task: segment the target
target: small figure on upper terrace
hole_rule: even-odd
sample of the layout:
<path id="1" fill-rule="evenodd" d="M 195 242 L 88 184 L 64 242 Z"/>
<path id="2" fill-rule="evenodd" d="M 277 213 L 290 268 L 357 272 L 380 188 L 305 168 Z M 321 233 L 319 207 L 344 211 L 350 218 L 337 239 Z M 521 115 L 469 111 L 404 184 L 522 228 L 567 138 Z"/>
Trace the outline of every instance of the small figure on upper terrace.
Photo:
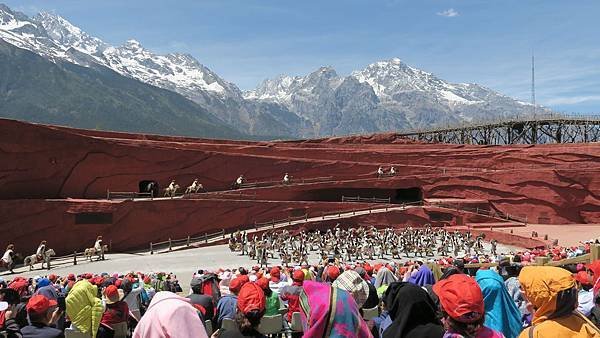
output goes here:
<path id="1" fill-rule="evenodd" d="M 245 179 L 242 173 L 236 180 L 235 180 L 232 186 L 233 189 L 238 189 L 242 186 L 241 185 L 245 183 Z"/>
<path id="2" fill-rule="evenodd" d="M 397 173 L 396 170 L 394 166 L 393 165 L 390 169 L 390 172 L 389 172 L 391 176 L 393 176 Z"/>
<path id="3" fill-rule="evenodd" d="M 288 173 L 285 173 L 284 177 L 283 178 L 283 184 L 286 185 L 291 183 L 291 178 Z"/>
<path id="4" fill-rule="evenodd" d="M 377 176 L 380 178 L 384 176 L 384 172 L 383 167 L 380 166 L 377 171 Z"/>

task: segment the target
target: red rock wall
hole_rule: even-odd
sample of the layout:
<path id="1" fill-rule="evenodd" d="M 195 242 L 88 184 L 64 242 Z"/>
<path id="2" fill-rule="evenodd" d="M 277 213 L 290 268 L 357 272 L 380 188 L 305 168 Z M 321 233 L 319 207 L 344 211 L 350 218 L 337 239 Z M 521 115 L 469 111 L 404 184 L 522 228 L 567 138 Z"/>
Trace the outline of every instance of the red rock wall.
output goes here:
<path id="1" fill-rule="evenodd" d="M 97 236 L 102 234 L 106 243 L 112 242 L 113 251 L 122 251 L 149 247 L 149 243 L 200 235 L 207 233 L 215 233 L 224 229 L 229 233 L 241 226 L 251 227 L 254 222 L 265 222 L 299 216 L 308 213 L 310 217 L 320 216 L 324 213 L 362 208 L 368 208 L 369 204 L 353 204 L 331 203 L 247 201 L 199 200 L 167 200 L 148 201 L 124 201 L 120 202 L 73 200 L 9 200 L 0 202 L 0 229 L 2 229 L 2 245 L 13 243 L 17 246 L 17 251 L 28 254 L 34 252 L 41 240 L 48 240 L 48 245 L 60 254 L 65 254 L 92 246 Z M 112 222 L 108 224 L 76 224 L 76 215 L 84 212 L 103 212 L 112 214 Z"/>
<path id="2" fill-rule="evenodd" d="M 197 177 L 209 191 L 228 189 L 231 182 L 242 172 L 250 181 L 280 180 L 286 171 L 297 179 L 333 176 L 333 181 L 313 184 L 243 190 L 243 194 L 252 194 L 255 205 L 272 205 L 271 213 L 282 213 L 281 208 L 302 205 L 325 209 L 354 207 L 353 203 L 335 204 L 297 200 L 314 199 L 316 190 L 331 189 L 378 189 L 385 191 L 420 186 L 424 198 L 462 198 L 489 201 L 490 206 L 504 212 L 527 218 L 531 223 L 600 223 L 600 143 L 527 146 L 493 146 L 422 144 L 404 140 L 390 134 L 291 142 L 248 142 L 102 132 L 31 124 L 0 119 L 0 198 L 2 242 L 14 239 L 25 245 L 56 233 L 75 232 L 67 243 L 77 243 L 78 238 L 92 238 L 100 231 L 108 230 L 116 247 L 147 245 L 150 240 L 186 236 L 192 228 L 200 233 L 215 229 L 215 224 L 233 226 L 243 220 L 252 220 L 267 216 L 267 209 L 238 208 L 230 196 L 225 203 L 218 194 L 201 196 L 202 201 L 152 201 L 140 208 L 127 206 L 129 202 L 118 204 L 114 224 L 108 227 L 68 227 L 70 202 L 42 200 L 72 198 L 104 198 L 107 191 L 137 191 L 139 180 L 155 179 L 164 187 L 173 178 L 183 187 Z M 396 167 L 400 173 L 394 178 L 376 179 L 373 174 L 379 165 Z M 194 209 L 205 203 L 214 203 L 215 207 Z M 198 218 L 208 219 L 211 223 L 194 223 Z M 127 228 L 119 228 L 118 224 L 128 224 Z M 141 228 L 142 223 L 153 227 Z M 126 234 L 117 236 L 118 230 Z"/>

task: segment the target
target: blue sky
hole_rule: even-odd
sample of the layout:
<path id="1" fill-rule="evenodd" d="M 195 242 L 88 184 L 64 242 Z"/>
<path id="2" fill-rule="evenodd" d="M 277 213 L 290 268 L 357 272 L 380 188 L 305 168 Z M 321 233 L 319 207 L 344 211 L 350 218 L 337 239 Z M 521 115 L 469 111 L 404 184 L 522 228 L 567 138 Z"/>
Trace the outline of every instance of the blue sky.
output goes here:
<path id="1" fill-rule="evenodd" d="M 0 0 L 12 8 L 32 15 L 42 10 L 56 12 L 89 33 L 113 45 L 118 45 L 133 37 L 154 52 L 188 52 L 225 79 L 244 89 L 254 88 L 261 80 L 281 74 L 304 75 L 323 65 L 333 66 L 343 76 L 376 61 L 397 57 L 410 64 L 452 82 L 472 82 L 481 84 L 525 101 L 530 101 L 530 62 L 532 50 L 536 53 L 536 90 L 538 102 L 559 111 L 579 113 L 600 112 L 600 0 L 561 1 L 555 0 L 326 0 L 315 1 L 257 0 L 183 0 L 172 1 L 126 0 L 82 1 L 78 0 Z"/>

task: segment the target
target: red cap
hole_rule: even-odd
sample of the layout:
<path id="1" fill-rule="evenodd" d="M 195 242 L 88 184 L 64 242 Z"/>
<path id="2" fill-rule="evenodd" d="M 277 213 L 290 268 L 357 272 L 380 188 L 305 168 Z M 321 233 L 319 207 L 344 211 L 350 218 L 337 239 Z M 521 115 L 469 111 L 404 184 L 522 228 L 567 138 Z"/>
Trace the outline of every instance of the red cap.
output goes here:
<path id="1" fill-rule="evenodd" d="M 276 267 L 275 267 L 271 269 L 270 273 L 271 281 L 275 282 L 276 283 L 280 281 L 280 269 Z"/>
<path id="2" fill-rule="evenodd" d="M 585 271 L 579 271 L 578 273 L 574 274 L 574 279 L 583 285 L 590 285 L 592 284 L 589 274 Z"/>
<path id="3" fill-rule="evenodd" d="M 50 307 L 57 306 L 57 301 L 49 299 L 41 294 L 39 294 L 31 297 L 28 302 L 26 306 L 27 312 L 38 313 L 43 313 L 47 311 Z"/>
<path id="4" fill-rule="evenodd" d="M 369 263 L 365 263 L 363 266 L 363 267 L 368 274 L 371 274 L 373 272 L 373 268 Z"/>
<path id="5" fill-rule="evenodd" d="M 263 291 L 257 284 L 253 283 L 245 283 L 242 287 L 238 295 L 237 304 L 238 310 L 245 314 L 258 309 L 259 312 L 264 312 L 266 304 L 265 296 Z"/>
<path id="6" fill-rule="evenodd" d="M 239 293 L 243 285 L 249 282 L 249 277 L 246 275 L 241 275 L 230 281 L 229 288 L 231 292 L 235 293 Z"/>
<path id="7" fill-rule="evenodd" d="M 474 322 L 480 319 L 484 313 L 484 302 L 482 293 L 480 287 L 474 279 L 465 274 L 455 274 L 446 279 L 440 281 L 433 285 L 433 290 L 437 295 L 444 310 L 451 317 L 459 322 L 468 323 Z"/>
<path id="8" fill-rule="evenodd" d="M 301 270 L 295 270 L 292 274 L 292 280 L 296 282 L 300 282 L 304 281 L 305 277 L 305 273 Z"/>
<path id="9" fill-rule="evenodd" d="M 54 274 L 50 274 L 48 277 L 48 279 L 54 283 L 55 281 L 56 283 L 57 276 Z"/>
<path id="10" fill-rule="evenodd" d="M 340 274 L 340 270 L 338 267 L 334 266 L 329 266 L 327 269 L 327 275 L 331 281 L 335 281 Z"/>
<path id="11" fill-rule="evenodd" d="M 67 278 L 67 279 L 71 281 L 75 281 L 76 279 L 75 275 L 72 273 L 70 273 Z"/>
<path id="12" fill-rule="evenodd" d="M 257 280 L 256 283 L 260 288 L 264 290 L 269 289 L 269 280 L 263 277 Z"/>

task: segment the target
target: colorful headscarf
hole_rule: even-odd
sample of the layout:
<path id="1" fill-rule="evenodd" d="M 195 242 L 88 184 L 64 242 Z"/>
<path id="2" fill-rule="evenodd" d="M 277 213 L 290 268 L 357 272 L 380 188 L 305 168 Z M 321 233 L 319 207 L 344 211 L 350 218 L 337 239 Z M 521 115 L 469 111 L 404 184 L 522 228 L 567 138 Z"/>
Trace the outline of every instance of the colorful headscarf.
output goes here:
<path id="1" fill-rule="evenodd" d="M 554 317 L 558 311 L 564 312 L 562 308 L 572 306 L 572 308 L 564 310 L 565 314 L 571 313 L 575 308 L 575 304 L 569 304 L 566 302 L 557 302 L 560 294 L 562 299 L 567 299 L 564 297 L 571 289 L 576 301 L 576 284 L 570 272 L 562 268 L 547 266 L 527 266 L 522 269 L 519 276 L 519 280 L 527 298 L 532 304 L 536 310 L 533 316 L 533 324 L 537 324 L 542 322 L 550 317 Z"/>
<path id="2" fill-rule="evenodd" d="M 360 315 L 357 304 L 349 293 L 343 290 L 329 286 L 329 284 L 310 281 L 305 281 L 303 285 L 303 291 L 300 297 L 301 313 L 305 326 L 304 337 L 355 337 L 359 338 L 368 337 L 372 337 L 367 325 Z"/>
<path id="3" fill-rule="evenodd" d="M 204 325 L 198 314 L 196 309 L 191 305 L 189 300 L 167 291 L 156 293 L 151 302 L 146 313 L 142 317 L 133 334 L 133 338 L 166 338 L 170 337 L 185 338 L 208 338 Z"/>
<path id="4" fill-rule="evenodd" d="M 435 283 L 435 279 L 433 273 L 429 268 L 429 267 L 425 265 L 421 265 L 418 270 L 416 274 L 412 275 L 408 280 L 410 283 L 421 286 L 428 285 L 426 284 L 432 285 Z"/>
<path id="5" fill-rule="evenodd" d="M 332 284 L 333 287 L 336 287 L 349 292 L 353 297 L 357 304 L 359 308 L 363 306 L 367 299 L 369 295 L 369 287 L 366 281 L 355 271 L 351 270 L 347 270 L 342 273 Z"/>
<path id="6" fill-rule="evenodd" d="M 506 338 L 514 338 L 518 336 L 522 329 L 521 318 L 521 314 L 512 298 L 509 294 L 502 278 L 499 274 L 491 270 L 478 270 L 476 274 L 476 280 L 480 287 L 484 298 L 485 314 L 485 326 L 503 333 Z"/>

